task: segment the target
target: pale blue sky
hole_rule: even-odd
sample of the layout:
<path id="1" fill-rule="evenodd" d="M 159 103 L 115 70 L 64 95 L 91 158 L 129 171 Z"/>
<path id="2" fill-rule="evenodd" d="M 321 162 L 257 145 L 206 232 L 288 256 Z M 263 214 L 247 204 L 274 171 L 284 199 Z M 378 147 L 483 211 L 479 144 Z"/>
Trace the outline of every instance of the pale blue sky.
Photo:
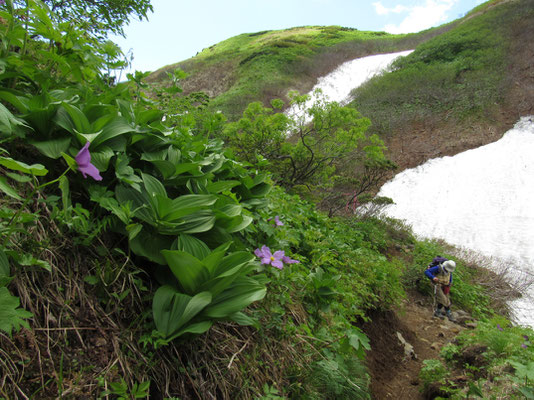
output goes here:
<path id="1" fill-rule="evenodd" d="M 373 0 L 369 1 L 351 0 L 193 0 L 186 1 L 173 0 L 151 0 L 155 12 L 149 15 L 149 21 L 133 21 L 125 28 L 126 38 L 113 38 L 125 52 L 132 50 L 134 55 L 132 70 L 151 71 L 192 57 L 203 49 L 231 37 L 244 33 L 251 33 L 266 30 L 276 30 L 308 25 L 336 25 L 371 31 L 385 31 L 393 33 L 416 32 L 457 19 L 484 1 L 480 0 Z"/>

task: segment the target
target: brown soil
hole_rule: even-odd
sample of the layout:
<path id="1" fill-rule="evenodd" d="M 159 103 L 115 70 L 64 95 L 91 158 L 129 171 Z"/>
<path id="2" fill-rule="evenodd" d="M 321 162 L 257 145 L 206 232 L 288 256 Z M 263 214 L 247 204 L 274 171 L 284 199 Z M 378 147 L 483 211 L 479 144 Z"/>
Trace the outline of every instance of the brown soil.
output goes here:
<path id="1" fill-rule="evenodd" d="M 437 359 L 442 346 L 451 341 L 459 332 L 465 328 L 446 319 L 440 319 L 432 316 L 432 299 L 412 292 L 397 313 L 392 311 L 371 315 L 372 321 L 364 325 L 363 329 L 370 339 L 372 350 L 367 354 L 366 361 L 371 377 L 371 390 L 375 400 L 393 399 L 398 400 L 409 400 L 426 399 L 422 391 L 423 385 L 418 376 L 424 359 Z M 412 345 L 416 355 L 416 359 L 405 355 L 405 351 L 398 338 L 397 331 L 401 334 L 405 341 Z"/>

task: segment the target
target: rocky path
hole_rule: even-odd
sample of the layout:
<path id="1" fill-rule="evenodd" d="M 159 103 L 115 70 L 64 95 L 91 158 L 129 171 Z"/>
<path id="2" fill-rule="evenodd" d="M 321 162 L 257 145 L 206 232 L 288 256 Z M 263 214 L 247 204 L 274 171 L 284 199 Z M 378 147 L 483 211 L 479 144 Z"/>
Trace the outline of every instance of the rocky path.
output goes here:
<path id="1" fill-rule="evenodd" d="M 372 350 L 367 356 L 368 367 L 371 374 L 371 388 L 375 400 L 416 400 L 425 398 L 422 392 L 423 385 L 418 376 L 424 359 L 438 358 L 441 347 L 450 342 L 465 327 L 447 320 L 432 317 L 432 299 L 413 293 L 403 304 L 402 311 L 396 312 L 378 313 L 372 316 L 372 322 L 365 324 L 363 328 L 370 339 Z"/>

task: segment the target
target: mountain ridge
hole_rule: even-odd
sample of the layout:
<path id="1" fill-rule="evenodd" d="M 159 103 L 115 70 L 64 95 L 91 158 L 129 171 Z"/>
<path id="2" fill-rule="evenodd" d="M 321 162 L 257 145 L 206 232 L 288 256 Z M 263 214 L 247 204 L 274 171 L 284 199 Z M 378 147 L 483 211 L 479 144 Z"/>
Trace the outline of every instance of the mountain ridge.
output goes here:
<path id="1" fill-rule="evenodd" d="M 354 102 L 353 106 L 372 120 L 374 133 L 379 133 L 388 148 L 388 155 L 402 170 L 419 165 L 431 158 L 454 154 L 498 140 L 521 116 L 534 113 L 534 83 L 534 46 L 529 38 L 534 36 L 534 6 L 531 0 L 518 1 L 502 0 L 487 2 L 475 8 L 463 17 L 444 25 L 414 34 L 392 35 L 381 32 L 364 32 L 342 27 L 303 27 L 277 31 L 266 31 L 236 36 L 205 49 L 195 57 L 157 70 L 147 78 L 150 83 L 163 84 L 167 72 L 180 68 L 191 74 L 181 82 L 185 95 L 199 90 L 206 92 L 211 97 L 211 106 L 221 110 L 231 120 L 237 118 L 250 101 L 260 101 L 267 105 L 273 98 L 281 98 L 288 103 L 288 92 L 293 89 L 303 93 L 309 92 L 318 79 L 332 71 L 343 62 L 364 56 L 411 49 L 461 30 L 468 31 L 467 26 L 493 28 L 498 27 L 500 40 L 506 42 L 505 51 L 507 62 L 503 62 L 498 103 L 490 99 L 480 114 L 463 118 L 451 118 L 451 110 L 456 104 L 446 105 L 444 110 L 423 110 L 424 116 L 411 116 L 402 109 L 404 117 L 394 126 L 387 103 L 382 114 L 378 115 L 363 104 Z M 457 77 L 452 77 L 456 86 L 452 90 L 462 92 L 461 85 L 467 86 L 477 78 L 468 67 Z M 301 54 L 290 60 L 281 53 L 288 49 L 301 49 L 307 46 L 306 54 Z M 256 77 L 256 81 L 248 90 L 243 82 L 251 79 L 251 74 Z M 246 50 L 251 37 L 256 43 L 253 51 Z M 218 55 L 219 48 L 228 49 L 223 57 Z M 487 85 L 479 88 L 474 90 L 484 91 Z M 316 38 L 322 35 L 324 43 Z M 481 75 L 482 68 L 475 73 Z M 435 90 L 429 87 L 421 90 Z M 312 33 L 315 39 L 309 39 Z"/>

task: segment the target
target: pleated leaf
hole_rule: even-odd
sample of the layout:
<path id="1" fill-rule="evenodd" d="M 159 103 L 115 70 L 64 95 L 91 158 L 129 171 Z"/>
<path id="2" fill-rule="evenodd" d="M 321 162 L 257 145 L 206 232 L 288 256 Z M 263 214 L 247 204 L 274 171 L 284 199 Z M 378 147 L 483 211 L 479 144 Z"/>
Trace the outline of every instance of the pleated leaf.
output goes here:
<path id="1" fill-rule="evenodd" d="M 188 253 L 178 250 L 162 250 L 161 253 L 165 259 L 171 270 L 186 293 L 192 295 L 198 292 L 198 289 L 202 284 L 210 279 L 210 274 L 208 270 L 199 259 Z"/>
<path id="2" fill-rule="evenodd" d="M 167 338 L 174 336 L 193 318 L 203 310 L 211 301 L 213 296 L 208 292 L 203 292 L 199 293 L 194 296 L 190 296 L 179 292 L 170 286 L 166 285 L 159 288 L 154 295 L 153 304 L 153 314 L 154 320 L 157 330 Z M 197 332 L 199 327 L 196 326 Z"/>

